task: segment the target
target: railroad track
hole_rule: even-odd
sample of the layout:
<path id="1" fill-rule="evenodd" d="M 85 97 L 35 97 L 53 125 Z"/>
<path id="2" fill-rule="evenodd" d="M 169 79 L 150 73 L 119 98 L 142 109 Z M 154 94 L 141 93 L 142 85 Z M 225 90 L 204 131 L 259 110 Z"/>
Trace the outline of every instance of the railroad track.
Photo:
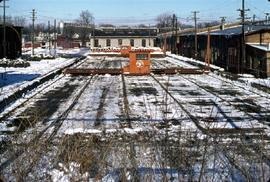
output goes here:
<path id="1" fill-rule="evenodd" d="M 208 88 L 202 85 L 201 85 L 193 80 L 189 79 L 182 75 L 179 75 L 180 77 L 189 82 L 195 85 L 199 88 L 215 96 L 224 102 L 228 104 L 234 108 L 238 109 L 243 112 L 250 117 L 255 120 L 261 120 L 265 119 L 266 121 L 269 119 L 263 116 L 255 116 L 231 103 L 231 102 L 225 99 L 218 94 L 212 91 Z M 247 89 L 243 87 L 232 83 L 220 78 L 209 75 L 207 76 L 209 76 L 216 79 L 220 80 L 223 84 L 224 81 L 226 84 L 232 85 L 230 86 L 235 86 L 243 90 L 245 90 Z M 252 93 L 259 96 L 260 97 L 265 97 L 253 91 L 248 90 Z M 236 98 L 243 104 L 244 104 L 244 100 L 237 98 L 237 96 L 230 96 Z M 162 65 L 166 68 L 170 68 L 169 67 L 161 62 L 158 63 Z M 268 111 L 270 109 L 268 108 L 262 108 L 266 111 Z M 254 113 L 256 113 L 255 111 L 254 109 Z M 265 124 L 264 122 L 263 124 Z"/>
<path id="2" fill-rule="evenodd" d="M 210 137 L 214 138 L 220 133 L 210 132 L 209 131 L 209 130 L 201 126 L 198 119 L 192 115 L 193 114 L 189 112 L 182 103 L 178 101 L 162 83 L 153 75 L 150 76 L 161 86 L 161 87 L 178 105 L 188 116 L 191 120 L 202 133 L 203 134 Z M 260 144 L 254 143 L 249 136 L 248 136 L 243 132 L 241 132 L 242 137 L 241 142 L 243 142 L 242 146 L 243 145 L 246 146 L 255 152 L 254 155 L 258 156 L 260 158 L 269 166 L 270 166 L 270 159 L 268 155 L 263 152 L 264 151 L 260 146 Z M 246 177 L 246 175 L 239 169 L 241 169 L 227 153 L 227 150 L 223 150 L 225 149 L 218 145 L 214 147 L 217 147 L 219 151 L 224 151 L 224 157 L 227 158 L 228 162 L 237 169 L 241 173 Z M 259 151 L 259 155 L 258 153 Z"/>
<path id="3" fill-rule="evenodd" d="M 19 104 L 12 109 L 5 113 L 0 116 L 0 123 L 8 117 L 14 114 L 16 110 L 17 110 L 28 102 L 39 94 L 40 94 L 41 91 L 45 91 L 44 90 L 44 88 L 41 88 L 41 90 L 39 90 L 27 98 Z M 49 86 L 45 88 L 47 90 L 48 90 L 55 84 L 63 78 L 65 77 L 64 75 L 60 75 L 60 76 L 52 81 Z M 87 59 L 86 57 L 85 59 L 80 62 L 74 66 L 78 67 L 84 63 Z"/>
<path id="4" fill-rule="evenodd" d="M 123 106 L 124 117 L 125 117 L 124 119 L 126 123 L 129 128 L 132 128 L 130 114 L 129 102 L 128 101 L 127 94 L 126 85 L 125 78 L 124 74 L 121 74 L 122 86 L 123 96 L 123 100 L 124 108 Z"/>
<path id="5" fill-rule="evenodd" d="M 232 107 L 239 110 L 239 111 L 243 112 L 250 117 L 255 120 L 262 123 L 263 124 L 267 124 L 261 121 L 268 121 L 267 116 L 263 116 L 261 115 L 255 116 L 251 114 L 252 113 L 246 111 L 240 107 L 236 107 L 238 106 L 225 99 L 221 96 L 208 88 L 205 86 L 201 85 L 197 82 L 195 82 L 195 81 L 185 77 L 186 76 L 179 75 L 180 77 L 189 82 L 195 85 L 199 88 L 206 91 L 207 92 L 215 96 Z M 245 104 L 244 100 L 240 99 L 236 96 L 229 95 L 233 98 L 233 97 L 243 104 Z M 261 107 L 266 111 L 270 108 Z M 256 112 L 257 111 L 251 108 L 251 109 L 255 114 Z"/>
<path id="6" fill-rule="evenodd" d="M 79 90 L 76 95 L 71 102 L 71 104 L 60 114 L 58 118 L 57 118 L 46 127 L 39 132 L 31 141 L 24 145 L 19 147 L 19 149 L 7 159 L 3 162 L 0 165 L 0 172 L 4 170 L 6 168 L 13 162 L 28 150 L 28 148 L 31 148 L 31 146 L 36 146 L 37 142 L 38 143 L 43 146 L 45 146 L 52 141 L 52 140 L 57 133 L 66 117 L 76 104 L 80 97 L 89 85 L 93 79 L 98 76 L 92 75 L 82 86 Z M 101 61 L 100 66 L 101 66 L 105 59 L 105 58 Z M 28 171 L 28 173 L 29 173 L 31 169 L 31 164 Z M 49 131 L 49 130 L 53 130 L 49 133 L 45 133 Z M 38 154 L 41 155 L 41 154 L 42 153 Z"/>
<path id="7" fill-rule="evenodd" d="M 210 133 L 208 129 L 206 129 L 200 125 L 199 120 L 195 117 L 188 111 L 186 110 L 184 105 L 181 104 L 157 78 L 156 79 L 154 75 L 151 75 L 154 80 L 169 94 L 175 101 L 187 114 L 193 122 L 198 128 L 201 131 L 205 134 L 210 135 L 210 136 L 214 134 L 215 136 L 215 131 Z M 187 78 L 182 75 L 177 75 L 179 76 L 183 79 L 195 85 L 199 88 L 213 95 L 229 105 L 234 108 L 236 106 L 232 104 L 228 101 L 212 91 L 197 83 L 193 80 Z M 256 152 L 261 151 L 263 151 L 259 145 L 259 144 L 253 142 L 250 136 L 246 135 L 245 132 L 240 132 L 243 138 L 244 138 L 243 141 L 247 146 L 251 146 L 251 149 Z M 262 159 L 266 162 L 269 167 L 270 165 L 270 160 L 269 156 L 262 152 Z M 240 108 L 236 108 L 243 112 L 250 117 L 255 120 L 258 120 L 258 118 Z M 235 85 L 227 81 L 218 78 L 220 81 L 225 82 L 228 84 L 235 86 Z M 241 131 L 241 129 L 235 125 L 233 123 L 232 125 L 235 129 L 236 130 Z M 234 121 L 228 117 L 224 117 L 231 123 L 235 122 Z M 255 93 L 257 92 L 252 91 L 252 93 L 262 97 L 262 95 Z M 220 111 L 223 116 L 226 116 L 226 114 L 221 112 L 222 110 L 219 109 L 219 113 Z M 160 62 L 158 63 L 162 65 L 166 68 L 169 68 L 165 65 Z M 242 89 L 246 89 L 238 85 L 237 86 L 238 88 Z M 241 100 L 239 100 L 243 103 L 245 101 Z M 232 159 L 228 158 L 229 162 L 230 161 Z M 263 132 L 262 131 L 261 132 L 259 128 L 259 133 Z M 215 79 L 216 77 L 211 76 Z M 214 105 L 217 106 L 217 104 Z"/>

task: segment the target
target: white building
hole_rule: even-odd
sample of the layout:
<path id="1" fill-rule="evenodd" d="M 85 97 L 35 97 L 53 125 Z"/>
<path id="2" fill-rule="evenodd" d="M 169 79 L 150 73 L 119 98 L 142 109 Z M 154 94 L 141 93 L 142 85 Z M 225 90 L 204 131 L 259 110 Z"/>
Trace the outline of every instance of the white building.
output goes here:
<path id="1" fill-rule="evenodd" d="M 95 33 L 94 31 L 89 38 L 90 42 L 87 42 L 87 46 L 92 47 L 119 47 L 123 45 L 130 45 L 134 47 L 154 47 L 156 43 L 157 32 L 157 28 L 98 28 L 100 29 L 95 29 Z"/>

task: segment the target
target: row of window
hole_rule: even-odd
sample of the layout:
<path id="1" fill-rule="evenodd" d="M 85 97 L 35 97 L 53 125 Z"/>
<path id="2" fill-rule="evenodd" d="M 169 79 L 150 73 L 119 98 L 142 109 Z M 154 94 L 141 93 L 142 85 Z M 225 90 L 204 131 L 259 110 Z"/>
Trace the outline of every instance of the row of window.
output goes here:
<path id="1" fill-rule="evenodd" d="M 99 39 L 95 39 L 94 42 L 94 47 L 99 47 Z M 111 39 L 106 39 L 106 46 L 109 47 L 111 46 Z M 142 39 L 141 42 L 142 47 L 146 47 L 146 40 L 144 39 Z M 134 46 L 134 39 L 130 39 L 130 45 L 133 46 Z M 118 39 L 118 45 L 121 46 L 122 44 L 122 39 Z"/>

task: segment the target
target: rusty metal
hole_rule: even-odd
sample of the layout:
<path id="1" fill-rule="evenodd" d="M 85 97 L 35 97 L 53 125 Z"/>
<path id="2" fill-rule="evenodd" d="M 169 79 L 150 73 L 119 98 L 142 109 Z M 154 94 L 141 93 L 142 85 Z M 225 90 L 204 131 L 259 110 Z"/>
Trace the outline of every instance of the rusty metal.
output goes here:
<path id="1" fill-rule="evenodd" d="M 110 69 L 106 68 L 98 69 L 94 68 L 92 69 L 74 68 L 75 69 L 69 68 L 71 69 L 67 69 L 63 72 L 66 74 L 70 74 L 76 76 L 80 75 L 84 76 L 91 75 L 103 75 L 107 74 L 114 75 L 119 75 L 123 73 L 122 69 Z"/>
<path id="2" fill-rule="evenodd" d="M 102 69 L 94 68 L 69 68 L 71 69 L 67 69 L 63 72 L 66 74 L 70 74 L 74 76 L 79 76 L 79 75 L 83 76 L 94 75 L 103 75 L 107 74 L 114 75 L 127 74 L 131 76 L 137 76 L 146 75 L 145 73 L 135 72 L 130 72 L 128 73 L 123 70 L 124 69 L 118 68 L 120 69 L 100 68 Z M 200 69 L 184 68 L 167 68 L 163 69 L 151 69 L 151 71 L 150 72 L 154 74 L 198 74 L 209 73 L 204 71 Z M 151 73 L 146 73 L 149 74 Z"/>
<path id="3" fill-rule="evenodd" d="M 200 69 L 186 68 L 166 68 L 164 69 L 152 69 L 151 72 L 155 74 L 201 74 L 205 73 L 204 71 Z"/>

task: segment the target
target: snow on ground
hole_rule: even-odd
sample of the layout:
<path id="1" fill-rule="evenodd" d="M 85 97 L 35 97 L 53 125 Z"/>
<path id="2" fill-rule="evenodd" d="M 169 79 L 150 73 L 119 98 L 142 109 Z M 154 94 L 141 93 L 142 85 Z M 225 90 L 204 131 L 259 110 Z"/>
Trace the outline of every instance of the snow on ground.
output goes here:
<path id="1" fill-rule="evenodd" d="M 89 49 L 87 48 L 73 48 L 69 49 L 57 48 L 56 50 L 52 49 L 51 50 L 42 48 L 36 48 L 35 50 L 34 48 L 35 55 L 40 56 L 42 55 L 44 57 L 49 56 L 53 56 L 55 52 L 56 56 L 61 55 L 69 55 L 73 56 L 80 55 L 87 56 L 89 53 Z M 32 53 L 31 49 L 25 49 L 23 55 L 31 55 Z"/>
<path id="2" fill-rule="evenodd" d="M 254 78 L 254 76 L 249 74 L 238 74 L 238 76 L 240 76 L 239 80 L 242 80 L 248 83 L 249 84 L 255 83 L 266 87 L 270 88 L 270 78 L 261 79 L 257 78 Z M 173 54 L 172 54 L 169 52 L 165 53 L 171 58 L 176 58 L 171 60 L 175 62 L 175 63 L 179 62 L 179 64 L 183 63 L 183 61 L 190 62 L 194 62 L 194 63 L 207 66 L 207 64 L 201 61 L 193 59 L 194 58 L 189 58 Z M 224 69 L 220 67 L 210 64 L 210 67 L 213 69 L 220 71 L 224 71 Z M 180 61 L 180 62 L 178 61 L 179 59 Z"/>
<path id="3" fill-rule="evenodd" d="M 206 66 L 208 66 L 208 64 L 204 62 L 198 60 L 192 59 L 194 58 L 189 58 L 178 55 L 172 54 L 169 52 L 165 53 L 167 54 L 167 56 L 183 61 L 190 62 L 194 62 L 194 63 Z M 213 69 L 221 71 L 225 71 L 223 70 L 225 69 L 211 64 L 209 66 Z"/>
<path id="4" fill-rule="evenodd" d="M 127 127 L 125 118 L 123 100 L 123 88 L 121 76 L 100 75 L 94 76 L 92 80 L 62 123 L 59 130 L 46 147 L 40 147 L 42 151 L 29 150 L 31 155 L 25 154 L 21 157 L 22 165 L 29 165 L 33 173 L 37 172 L 40 177 L 39 167 L 45 171 L 47 179 L 51 178 L 52 181 L 78 181 L 86 179 L 104 181 L 119 181 L 120 177 L 126 176 L 127 179 L 133 179 L 134 169 L 141 181 L 150 180 L 156 181 L 165 180 L 164 176 L 173 181 L 187 181 L 191 179 L 198 181 L 199 174 L 203 161 L 202 153 L 206 150 L 205 156 L 206 160 L 204 172 L 204 179 L 214 181 L 240 181 L 245 179 L 241 173 L 234 165 L 256 170 L 259 160 L 250 162 L 250 155 L 253 151 L 249 145 L 254 141 L 260 143 L 260 139 L 243 139 L 235 138 L 231 139 L 225 134 L 232 129 L 240 135 L 246 136 L 245 131 L 240 132 L 237 128 L 256 129 L 267 127 L 263 122 L 257 121 L 256 117 L 265 119 L 263 114 L 268 114 L 269 98 L 261 93 L 254 93 L 254 90 L 233 83 L 218 76 L 202 74 L 203 75 L 155 75 L 156 79 L 160 81 L 169 91 L 175 99 L 171 98 L 151 76 L 143 76 L 137 77 L 125 76 L 126 87 L 131 127 Z M 54 121 L 69 107 L 79 91 L 90 77 L 72 77 L 66 79 L 69 84 L 76 86 L 75 91 L 60 103 L 54 114 L 49 117 L 49 121 Z M 80 66 L 85 67 L 87 62 L 91 68 L 98 66 L 115 68 L 120 66 L 113 61 L 120 58 L 97 58 L 88 57 L 87 61 Z M 200 143 L 206 136 L 199 130 L 196 123 L 205 129 L 222 132 L 217 141 L 210 137 Z M 267 113 L 257 113 L 252 110 L 246 110 L 251 105 L 253 109 L 258 106 Z M 35 162 L 28 164 L 28 160 L 22 160 L 32 155 L 38 158 Z M 54 89 L 62 91 L 69 88 L 63 83 Z M 191 116 L 197 118 L 197 123 L 192 121 L 183 108 L 189 112 Z M 36 126 L 44 129 L 48 124 L 40 123 Z M 45 133 L 53 133 L 54 126 Z M 51 162 L 43 162 L 39 155 Z M 252 131 L 255 137 L 261 137 L 256 132 Z M 245 147 L 251 152 L 245 155 Z M 186 62 L 177 64 L 179 66 L 185 66 Z M 256 177 L 259 171 L 250 174 Z M 233 165 L 230 160 L 237 159 Z M 25 138 L 21 139 L 20 135 L 16 136 L 25 142 Z M 269 171 L 269 167 L 264 167 L 265 171 Z M 241 152 L 237 147 L 240 142 Z M 246 141 L 249 146 L 243 146 Z"/>
<path id="5" fill-rule="evenodd" d="M 252 77 L 246 78 L 248 77 L 244 77 L 239 79 L 246 81 L 244 82 L 250 83 L 248 84 L 254 83 L 264 86 L 270 88 L 270 78 L 261 79 Z"/>
<path id="6" fill-rule="evenodd" d="M 57 58 L 55 59 L 50 59 L 46 60 L 46 59 L 39 61 L 30 61 L 30 66 L 25 68 L 6 68 L 6 71 L 4 68 L 0 68 L 0 73 L 4 74 L 3 75 L 3 76 L 0 80 L 0 100 L 1 100 L 9 95 L 10 95 L 19 89 L 27 85 L 33 80 L 39 77 L 41 77 L 49 73 L 50 72 L 66 66 L 70 64 L 75 60 L 74 58 L 70 59 L 62 58 Z"/>
<path id="7" fill-rule="evenodd" d="M 39 77 L 41 77 L 51 72 L 66 66 L 74 62 L 75 58 L 69 58 L 71 59 L 58 57 L 54 59 L 44 59 L 40 61 L 30 61 L 30 66 L 25 68 L 0 68 L 0 75 L 1 73 L 0 82 L 0 100 L 1 100 L 9 95 L 10 95 L 19 89 L 31 83 L 30 81 L 31 81 Z M 58 49 L 59 53 L 75 55 L 76 54 L 83 55 L 87 55 L 88 53 L 88 49 L 72 49 L 68 50 L 59 50 Z M 39 48 L 35 50 L 37 54 L 48 54 L 48 50 Z M 24 54 L 31 54 L 31 52 L 27 52 Z"/>

